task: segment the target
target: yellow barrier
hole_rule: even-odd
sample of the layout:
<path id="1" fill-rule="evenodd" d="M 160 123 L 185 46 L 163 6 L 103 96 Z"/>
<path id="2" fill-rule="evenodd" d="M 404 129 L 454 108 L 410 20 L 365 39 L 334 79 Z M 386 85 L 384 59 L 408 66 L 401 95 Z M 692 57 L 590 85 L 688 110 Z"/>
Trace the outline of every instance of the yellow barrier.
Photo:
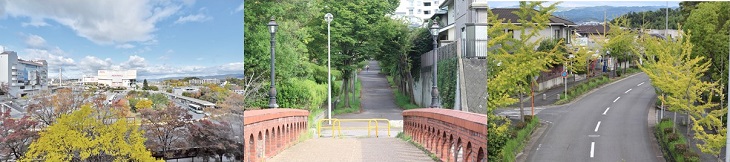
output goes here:
<path id="1" fill-rule="evenodd" d="M 367 121 L 368 123 L 368 127 L 346 127 L 346 129 L 359 129 L 366 128 L 368 131 L 368 136 L 372 135 L 371 134 L 371 129 L 375 129 L 375 136 L 379 138 L 379 132 L 378 134 L 379 126 L 379 122 L 377 121 L 383 121 L 387 122 L 387 133 L 389 137 L 390 135 L 390 121 L 387 119 L 320 119 L 317 124 L 317 132 L 319 137 L 321 137 L 322 122 L 325 121 L 332 121 L 332 125 L 330 125 L 330 129 L 332 129 L 332 134 L 334 139 L 335 135 L 335 129 L 337 129 L 337 136 L 342 136 L 341 132 L 342 128 L 341 123 L 344 122 L 363 122 Z M 374 127 L 373 125 L 374 122 Z"/>

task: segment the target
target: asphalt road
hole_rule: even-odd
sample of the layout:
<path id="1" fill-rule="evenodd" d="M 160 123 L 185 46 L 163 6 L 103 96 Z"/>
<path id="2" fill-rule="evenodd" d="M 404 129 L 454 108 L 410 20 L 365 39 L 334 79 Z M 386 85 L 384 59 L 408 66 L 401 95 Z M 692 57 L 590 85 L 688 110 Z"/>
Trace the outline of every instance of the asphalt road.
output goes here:
<path id="1" fill-rule="evenodd" d="M 527 159 L 529 161 L 639 161 L 645 162 L 658 161 L 658 145 L 650 139 L 649 129 L 647 123 L 649 106 L 656 95 L 647 76 L 642 73 L 597 90 L 574 103 L 565 106 L 545 109 L 536 114 L 549 124 L 547 129 L 530 152 Z"/>

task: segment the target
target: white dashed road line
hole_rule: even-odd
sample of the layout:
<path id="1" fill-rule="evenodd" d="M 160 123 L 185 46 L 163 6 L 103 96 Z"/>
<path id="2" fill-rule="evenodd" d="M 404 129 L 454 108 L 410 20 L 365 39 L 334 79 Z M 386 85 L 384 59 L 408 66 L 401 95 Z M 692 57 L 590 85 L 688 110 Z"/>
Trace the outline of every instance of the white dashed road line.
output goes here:
<path id="1" fill-rule="evenodd" d="M 644 84 L 644 82 L 641 82 L 641 83 L 636 86 L 640 86 Z"/>
<path id="2" fill-rule="evenodd" d="M 619 97 L 618 97 L 612 102 L 615 102 L 621 98 Z"/>
<path id="3" fill-rule="evenodd" d="M 594 156 L 594 152 L 595 142 L 592 142 L 591 145 L 590 157 L 593 158 Z"/>
<path id="4" fill-rule="evenodd" d="M 631 91 L 633 89 L 628 89 L 628 90 L 624 92 L 627 93 Z"/>
<path id="5" fill-rule="evenodd" d="M 597 132 L 600 126 L 601 122 L 600 120 L 597 124 L 595 130 L 594 128 L 594 132 Z"/>
<path id="6" fill-rule="evenodd" d="M 606 107 L 608 108 L 603 112 L 603 115 L 606 115 L 607 111 L 611 108 L 610 107 Z"/>

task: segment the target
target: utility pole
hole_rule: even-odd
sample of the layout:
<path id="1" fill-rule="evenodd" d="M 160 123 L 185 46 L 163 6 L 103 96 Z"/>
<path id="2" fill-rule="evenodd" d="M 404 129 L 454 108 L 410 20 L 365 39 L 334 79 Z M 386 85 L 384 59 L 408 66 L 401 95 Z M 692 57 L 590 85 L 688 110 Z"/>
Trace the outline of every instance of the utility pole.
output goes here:
<path id="1" fill-rule="evenodd" d="M 668 39 L 668 12 L 669 10 L 668 1 L 666 2 L 665 17 L 665 29 L 664 33 L 665 39 Z"/>

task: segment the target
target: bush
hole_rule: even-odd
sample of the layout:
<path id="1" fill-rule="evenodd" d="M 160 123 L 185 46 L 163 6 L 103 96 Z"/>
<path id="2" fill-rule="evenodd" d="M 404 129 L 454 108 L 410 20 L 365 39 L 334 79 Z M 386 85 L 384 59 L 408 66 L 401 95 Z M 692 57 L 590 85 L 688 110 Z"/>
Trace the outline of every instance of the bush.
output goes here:
<path id="1" fill-rule="evenodd" d="M 526 123 L 524 122 L 519 122 L 513 131 L 517 134 L 511 133 L 512 138 L 507 141 L 503 147 L 499 148 L 491 148 L 494 149 L 499 149 L 500 154 L 496 157 L 490 156 L 489 155 L 490 161 L 515 161 L 516 156 L 524 147 L 525 143 L 529 141 L 529 138 L 534 129 L 539 123 L 539 117 L 535 117 Z M 516 128 L 524 124 L 524 126 L 521 130 Z"/>
<path id="2" fill-rule="evenodd" d="M 671 128 L 664 128 L 664 130 L 663 128 L 664 134 L 668 134 L 673 132 L 673 128 L 669 127 Z"/>
<path id="3" fill-rule="evenodd" d="M 526 127 L 527 123 L 521 121 L 519 122 L 515 125 L 515 129 L 517 130 L 521 130 Z"/>
<path id="4" fill-rule="evenodd" d="M 279 105 L 279 107 L 288 108 L 307 109 L 311 110 L 317 108 L 327 100 L 327 91 L 326 84 L 318 84 L 311 80 L 296 78 L 291 78 L 281 83 L 283 84 L 277 90 L 277 102 Z"/>
<path id="5" fill-rule="evenodd" d="M 688 146 L 686 144 L 682 143 L 678 143 L 674 144 L 674 147 L 677 152 L 683 154 L 687 153 L 688 149 Z M 674 135 L 676 134 L 672 134 L 670 135 Z"/>
<path id="6" fill-rule="evenodd" d="M 670 133 L 672 134 L 668 134 L 667 139 L 668 142 L 673 142 L 679 139 L 678 135 L 675 133 Z"/>

